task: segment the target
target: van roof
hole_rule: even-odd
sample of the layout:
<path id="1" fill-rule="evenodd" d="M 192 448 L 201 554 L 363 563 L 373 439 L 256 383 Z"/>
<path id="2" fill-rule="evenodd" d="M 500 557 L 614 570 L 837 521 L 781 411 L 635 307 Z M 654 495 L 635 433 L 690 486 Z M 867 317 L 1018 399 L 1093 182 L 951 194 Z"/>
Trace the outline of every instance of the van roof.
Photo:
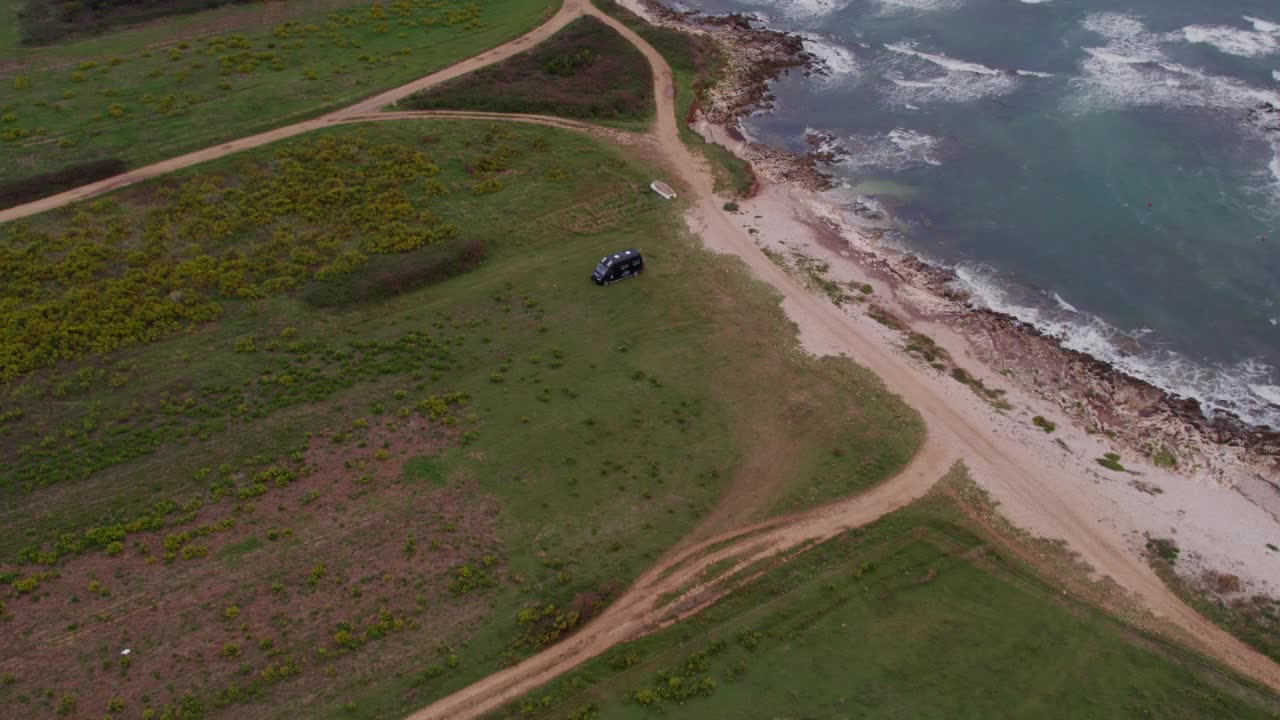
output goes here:
<path id="1" fill-rule="evenodd" d="M 642 256 L 638 250 L 631 249 L 627 249 L 613 253 L 602 258 L 600 262 L 606 265 L 612 265 L 615 261 L 619 261 Z"/>

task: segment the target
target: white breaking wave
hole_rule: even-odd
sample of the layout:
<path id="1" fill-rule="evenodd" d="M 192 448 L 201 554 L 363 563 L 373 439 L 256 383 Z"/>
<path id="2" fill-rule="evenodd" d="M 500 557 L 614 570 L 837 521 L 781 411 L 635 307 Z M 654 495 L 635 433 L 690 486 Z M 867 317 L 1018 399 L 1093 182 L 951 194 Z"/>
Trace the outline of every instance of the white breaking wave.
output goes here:
<path id="1" fill-rule="evenodd" d="M 952 59 L 944 55 L 932 54 L 919 51 L 910 45 L 905 43 L 885 44 L 886 49 L 894 52 L 918 57 L 948 70 L 988 75 L 999 75 L 1000 71 L 981 64 Z"/>
<path id="2" fill-rule="evenodd" d="M 982 98 L 1004 95 L 1015 89 L 1017 84 L 1015 76 L 971 76 L 967 78 L 955 78 L 946 76 L 924 81 L 906 79 L 898 73 L 890 72 L 885 76 L 895 86 L 887 94 L 888 99 L 901 105 L 919 107 L 919 105 L 934 102 L 947 102 L 962 103 L 974 101 Z"/>
<path id="3" fill-rule="evenodd" d="M 1273 181 L 1271 187 L 1274 197 L 1280 200 L 1280 135 L 1272 134 L 1269 140 L 1273 154 L 1272 159 L 1268 166 Z"/>
<path id="4" fill-rule="evenodd" d="M 902 12 L 924 12 L 953 9 L 961 5 L 961 0 L 874 0 L 880 7 L 882 15 Z"/>
<path id="5" fill-rule="evenodd" d="M 743 0 L 743 4 L 759 7 L 764 7 L 778 12 L 788 18 L 794 20 L 811 20 L 836 13 L 846 8 L 851 0 Z"/>
<path id="6" fill-rule="evenodd" d="M 1234 78 L 1212 74 L 1170 61 L 1160 45 L 1178 38 L 1149 32 L 1137 18 L 1125 14 L 1108 12 L 1089 14 L 1083 22 L 1084 28 L 1100 35 L 1108 42 L 1102 47 L 1086 48 L 1080 76 L 1071 80 L 1078 93 L 1067 101 L 1079 111 L 1107 110 L 1140 107 L 1197 108 L 1229 112 L 1242 117 L 1251 109 L 1265 103 L 1280 107 L 1280 94 L 1272 90 L 1255 88 Z M 1271 146 L 1274 156 L 1264 170 L 1271 176 L 1265 179 L 1268 193 L 1280 201 L 1280 138 L 1274 133 L 1266 134 L 1246 123 L 1244 129 L 1253 131 Z"/>
<path id="7" fill-rule="evenodd" d="M 1269 33 L 1280 34 L 1280 24 L 1275 23 L 1260 19 L 1248 16 L 1243 16 L 1245 20 L 1249 22 L 1257 31 Z"/>
<path id="8" fill-rule="evenodd" d="M 883 45 L 889 54 L 883 57 L 887 68 L 883 75 L 894 87 L 888 91 L 888 99 L 904 106 L 916 106 L 930 102 L 964 102 L 1006 94 L 1017 88 L 1019 77 L 1052 78 L 1052 74 L 1026 70 L 1004 71 L 978 63 L 920 50 L 908 41 Z"/>
<path id="9" fill-rule="evenodd" d="M 1276 386 L 1275 369 L 1257 360 L 1247 360 L 1228 366 L 1206 366 L 1195 363 L 1175 352 L 1165 349 L 1147 349 L 1134 353 L 1135 341 L 1151 332 L 1145 329 L 1125 332 L 1090 314 L 1082 312 L 1053 292 L 1054 308 L 1046 301 L 1043 307 L 1033 307 L 1013 300 L 988 268 L 962 265 L 954 268 L 960 286 L 969 292 L 975 304 L 1013 317 L 1056 339 L 1066 348 L 1082 352 L 1106 362 L 1123 372 L 1180 396 L 1196 399 L 1207 413 L 1230 411 L 1251 424 L 1280 427 L 1280 386 Z"/>
<path id="10" fill-rule="evenodd" d="M 1272 71 L 1272 77 L 1278 82 L 1280 82 L 1280 70 L 1276 70 Z"/>
<path id="11" fill-rule="evenodd" d="M 1182 28 L 1181 36 L 1188 42 L 1209 44 L 1224 53 L 1244 57 L 1260 57 L 1280 52 L 1280 26 L 1254 19 L 1246 18 L 1251 21 L 1255 29 L 1251 31 L 1227 26 L 1208 26 L 1198 25 Z M 1275 28 L 1271 30 L 1263 30 L 1264 27 Z"/>
<path id="12" fill-rule="evenodd" d="M 1052 0 L 1019 0 L 1026 4 L 1044 4 L 1050 2 Z"/>
<path id="13" fill-rule="evenodd" d="M 802 35 L 804 50 L 814 56 L 819 64 L 818 73 L 822 78 L 821 84 L 828 86 L 835 85 L 844 80 L 859 76 L 862 71 L 860 62 L 851 50 L 822 35 L 807 33 Z"/>
<path id="14" fill-rule="evenodd" d="M 941 165 L 935 154 L 942 142 L 939 138 L 907 129 L 897 128 L 887 133 L 849 137 L 838 143 L 845 155 L 839 164 L 843 167 L 855 171 L 876 170 L 894 172 L 925 165 Z"/>

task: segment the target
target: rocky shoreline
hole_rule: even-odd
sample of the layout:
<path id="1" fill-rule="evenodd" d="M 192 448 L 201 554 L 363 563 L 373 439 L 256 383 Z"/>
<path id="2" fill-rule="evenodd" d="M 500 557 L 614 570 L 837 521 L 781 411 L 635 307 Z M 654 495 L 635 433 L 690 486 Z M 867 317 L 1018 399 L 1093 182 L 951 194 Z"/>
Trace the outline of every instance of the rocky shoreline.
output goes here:
<path id="1" fill-rule="evenodd" d="M 694 11 L 679 11 L 666 7 L 656 0 L 626 0 L 622 3 L 652 23 L 712 37 L 724 51 L 724 65 L 719 68 L 716 82 L 699 95 L 686 121 L 691 125 L 712 128 L 736 145 L 733 149 L 752 165 L 753 171 L 764 174 L 770 181 L 792 183 L 813 190 L 824 190 L 832 187 L 830 176 L 820 168 L 824 158 L 820 152 L 799 154 L 749 140 L 740 131 L 740 119 L 753 114 L 766 113 L 773 109 L 775 100 L 770 88 L 773 81 L 793 71 L 810 75 L 824 72 L 818 58 L 805 50 L 803 37 L 762 27 L 754 17 L 738 13 L 714 16 Z"/>
<path id="2" fill-rule="evenodd" d="M 875 242 L 879 232 L 841 222 L 835 228 L 863 268 L 898 290 L 909 288 L 916 292 L 898 292 L 900 310 L 915 319 L 940 322 L 962 334 L 979 358 L 993 368 L 1009 368 L 1003 375 L 1046 400 L 1090 432 L 1102 434 L 1149 457 L 1168 452 L 1183 471 L 1231 483 L 1231 470 L 1244 466 L 1280 498 L 1280 486 L 1266 478 L 1280 475 L 1280 430 L 1254 426 L 1229 413 L 1206 414 L 1197 400 L 1179 397 L 1086 354 L 1063 347 L 1059 340 L 1016 318 L 980 307 L 960 288 L 954 273 Z M 808 152 L 794 153 L 750 140 L 739 130 L 742 118 L 774 108 L 770 84 L 788 72 L 823 73 L 820 60 L 806 50 L 801 36 L 761 27 L 754 17 L 740 14 L 713 16 L 667 8 L 655 0 L 632 0 L 628 4 L 653 22 L 711 36 L 724 48 L 726 58 L 717 82 L 703 93 L 688 120 L 707 137 L 728 146 L 752 165 L 752 170 L 772 183 L 788 183 L 816 193 L 833 187 L 826 169 L 846 152 L 821 133 L 808 137 Z M 854 210 L 873 223 L 884 219 L 872 208 Z M 1258 108 L 1258 120 L 1274 120 L 1275 108 Z M 902 299 L 919 295 L 922 290 L 930 299 L 923 303 Z"/>

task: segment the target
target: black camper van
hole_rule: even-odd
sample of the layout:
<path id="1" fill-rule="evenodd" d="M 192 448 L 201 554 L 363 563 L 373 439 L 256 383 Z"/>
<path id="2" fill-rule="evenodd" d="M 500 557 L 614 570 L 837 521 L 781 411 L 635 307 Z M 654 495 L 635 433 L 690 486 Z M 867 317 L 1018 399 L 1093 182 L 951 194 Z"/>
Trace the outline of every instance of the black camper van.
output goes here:
<path id="1" fill-rule="evenodd" d="M 603 257 L 591 277 L 592 281 L 600 285 L 605 285 L 640 274 L 644 268 L 644 261 L 639 251 L 628 249 Z"/>

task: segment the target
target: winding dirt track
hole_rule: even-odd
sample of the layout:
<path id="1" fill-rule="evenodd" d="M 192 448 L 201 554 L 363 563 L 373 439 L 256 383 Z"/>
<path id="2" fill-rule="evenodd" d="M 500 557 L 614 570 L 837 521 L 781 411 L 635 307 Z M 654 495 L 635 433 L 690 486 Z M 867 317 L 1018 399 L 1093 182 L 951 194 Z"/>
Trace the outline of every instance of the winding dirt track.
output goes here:
<path id="1" fill-rule="evenodd" d="M 976 479 L 1006 507 L 1016 508 L 1023 517 L 1035 517 L 1042 535 L 1063 539 L 1102 576 L 1109 576 L 1197 648 L 1233 669 L 1274 689 L 1280 689 L 1280 667 L 1211 623 L 1181 602 L 1128 546 L 1117 530 L 1101 526 L 1077 497 L 1079 485 L 1068 474 L 1080 471 L 1056 465 L 1019 444 L 1016 438 L 993 434 L 988 410 L 968 398 L 957 399 L 900 356 L 874 332 L 802 286 L 761 253 L 749 235 L 717 205 L 711 175 L 679 138 L 671 70 L 661 55 L 627 27 L 582 0 L 568 0 L 548 22 L 516 40 L 416 81 L 315 119 L 201 150 L 22 206 L 0 212 L 0 223 L 34 214 L 180 169 L 335 124 L 430 117 L 514 120 L 606 134 L 611 131 L 559 118 L 464 112 L 378 112 L 411 93 L 506 58 L 536 44 L 581 15 L 590 14 L 608 24 L 639 48 L 653 69 L 658 116 L 648 136 L 682 194 L 693 199 L 690 223 L 710 248 L 735 254 L 782 295 L 784 307 L 809 344 L 847 354 L 879 375 L 887 386 L 920 412 L 929 429 L 924 447 L 904 472 L 869 492 L 814 510 L 739 529 L 684 548 L 645 573 L 614 604 L 568 639 L 514 666 L 495 673 L 411 715 L 412 720 L 473 718 L 491 711 L 620 643 L 653 629 L 663 621 L 665 612 L 655 607 L 660 595 L 683 588 L 711 563 L 734 556 L 742 565 L 810 540 L 821 540 L 889 513 L 922 495 L 957 460 L 963 459 Z M 701 556 L 707 547 L 754 529 L 756 533 Z"/>
<path id="2" fill-rule="evenodd" d="M 806 513 L 761 524 L 773 528 L 741 539 L 715 552 L 699 556 L 700 550 L 753 528 L 742 528 L 685 549 L 645 573 L 612 606 L 570 638 L 516 665 L 489 676 L 411 715 L 410 720 L 477 718 L 502 706 L 617 644 L 656 628 L 665 614 L 655 606 L 662 594 L 679 590 L 713 562 L 745 553 L 740 565 L 809 540 L 820 540 L 873 520 L 918 498 L 961 457 L 975 476 L 1002 501 L 1030 507 L 1097 570 L 1140 598 L 1156 615 L 1180 629 L 1195 646 L 1240 673 L 1280 690 L 1280 666 L 1203 618 L 1175 597 L 1149 567 L 1129 550 L 1119 534 L 1101 527 L 1067 496 L 1075 485 L 1057 477 L 1063 470 L 1003 438 L 992 438 L 989 420 L 982 411 L 939 392 L 935 384 L 922 382 L 920 372 L 828 301 L 813 294 L 764 255 L 737 222 L 717 206 L 712 177 L 679 137 L 671 71 L 662 56 L 629 28 L 587 5 L 582 11 L 598 17 L 637 46 L 653 67 L 658 116 L 651 135 L 682 189 L 695 199 L 691 223 L 709 247 L 740 256 L 759 277 L 781 292 L 788 316 L 823 346 L 845 352 L 878 374 L 887 386 L 920 412 L 929 428 L 925 445 L 905 472 L 869 492 Z"/>
<path id="3" fill-rule="evenodd" d="M 0 223 L 33 215 L 182 169 L 274 142 L 335 125 L 370 120 L 382 109 L 418 91 L 466 74 L 519 53 L 545 40 L 589 9 L 594 10 L 586 0 L 565 0 L 559 11 L 544 23 L 526 34 L 488 51 L 401 86 L 360 101 L 352 105 L 311 119 L 195 151 L 35 201 L 0 211 Z M 568 122 L 553 118 L 542 118 L 539 123 L 562 126 Z M 419 117 L 434 117 L 437 113 L 422 113 Z"/>

